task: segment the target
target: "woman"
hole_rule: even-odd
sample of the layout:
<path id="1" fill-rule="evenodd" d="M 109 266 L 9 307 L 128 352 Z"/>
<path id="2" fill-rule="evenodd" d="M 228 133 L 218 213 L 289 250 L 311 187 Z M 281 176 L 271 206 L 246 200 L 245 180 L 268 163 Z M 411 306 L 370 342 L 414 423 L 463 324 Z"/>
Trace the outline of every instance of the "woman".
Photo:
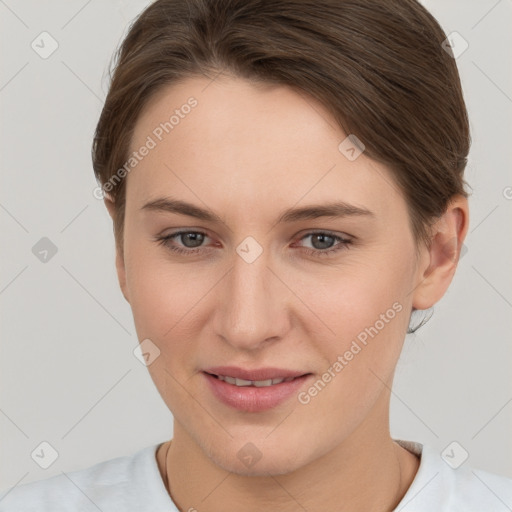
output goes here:
<path id="1" fill-rule="evenodd" d="M 390 438 L 389 403 L 394 370 L 414 311 L 428 309 L 443 297 L 455 272 L 470 218 L 463 177 L 470 141 L 467 115 L 455 61 L 443 45 L 446 36 L 434 18 L 415 0 L 315 0 L 157 0 L 134 22 L 120 49 L 111 85 L 96 131 L 93 149 L 94 170 L 113 223 L 117 250 L 116 265 L 121 289 L 132 310 L 142 355 L 156 387 L 175 418 L 173 440 L 76 472 L 19 487 L 0 500 L 0 510 L 150 510 L 226 512 L 233 510 L 440 511 L 505 510 L 512 505 L 512 480 L 448 461 L 462 457 L 456 444 L 443 459 L 430 446 Z"/>

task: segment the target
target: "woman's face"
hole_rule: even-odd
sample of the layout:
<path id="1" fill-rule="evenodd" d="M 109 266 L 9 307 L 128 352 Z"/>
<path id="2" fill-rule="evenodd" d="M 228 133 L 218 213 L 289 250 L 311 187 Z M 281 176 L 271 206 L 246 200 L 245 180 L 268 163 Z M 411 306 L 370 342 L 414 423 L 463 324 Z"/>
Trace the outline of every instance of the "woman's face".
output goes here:
<path id="1" fill-rule="evenodd" d="M 389 171 L 352 146 L 324 108 L 312 99 L 285 87 L 255 86 L 241 79 L 218 78 L 214 81 L 195 77 L 161 91 L 147 105 L 135 128 L 131 149 L 138 152 L 137 163 L 127 175 L 124 254 L 117 257 L 122 291 L 131 305 L 139 341 L 148 340 L 142 350 L 152 353 L 149 370 L 160 394 L 188 439 L 220 467 L 240 474 L 277 474 L 292 471 L 328 453 L 347 439 L 381 436 L 387 433 L 389 389 L 414 303 L 414 289 L 421 279 L 423 257 L 417 260 L 406 204 Z M 214 374 L 263 381 L 246 387 L 220 380 Z M 294 376 L 299 378 L 269 386 L 268 380 Z M 166 245 L 158 238 L 169 237 Z"/>

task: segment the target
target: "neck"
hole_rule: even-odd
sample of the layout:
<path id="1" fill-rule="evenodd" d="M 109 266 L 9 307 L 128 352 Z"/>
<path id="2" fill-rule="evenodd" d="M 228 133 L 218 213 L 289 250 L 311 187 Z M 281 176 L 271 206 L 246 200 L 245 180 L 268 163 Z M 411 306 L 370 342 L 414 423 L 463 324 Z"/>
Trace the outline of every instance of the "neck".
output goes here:
<path id="1" fill-rule="evenodd" d="M 215 512 L 233 512 L 242 508 L 248 512 L 279 508 L 283 511 L 310 510 L 336 510 L 340 512 L 363 510 L 370 512 L 392 511 L 398 504 L 412 482 L 419 466 L 419 459 L 392 441 L 388 428 L 377 429 L 371 423 L 362 425 L 348 438 L 321 457 L 291 473 L 282 475 L 248 476 L 228 472 L 216 465 L 193 440 L 179 423 L 175 421 L 173 443 L 166 443 L 159 457 L 164 482 L 170 482 L 170 496 L 181 511 L 193 510 Z"/>

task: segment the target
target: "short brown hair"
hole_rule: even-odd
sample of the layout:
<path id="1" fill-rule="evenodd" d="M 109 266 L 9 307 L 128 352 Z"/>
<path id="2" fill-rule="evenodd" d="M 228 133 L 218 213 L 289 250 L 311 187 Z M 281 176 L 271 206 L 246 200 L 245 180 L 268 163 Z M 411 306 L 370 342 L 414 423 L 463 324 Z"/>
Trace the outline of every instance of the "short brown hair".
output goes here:
<path id="1" fill-rule="evenodd" d="M 126 162 L 135 123 L 148 100 L 164 86 L 195 76 L 214 77 L 221 71 L 253 81 L 286 85 L 315 98 L 325 106 L 346 134 L 354 134 L 364 143 L 366 156 L 389 166 L 407 202 L 415 240 L 428 243 L 428 226 L 446 210 L 451 198 L 457 194 L 465 196 L 463 175 L 470 146 L 469 124 L 455 59 L 441 46 L 446 36 L 436 19 L 416 0 L 157 0 L 148 6 L 131 25 L 128 33 L 115 55 L 115 69 L 93 141 L 92 156 L 95 176 L 103 187 Z M 109 192 L 115 203 L 114 233 L 118 245 L 122 250 L 125 203 L 125 188 L 123 179 Z"/>

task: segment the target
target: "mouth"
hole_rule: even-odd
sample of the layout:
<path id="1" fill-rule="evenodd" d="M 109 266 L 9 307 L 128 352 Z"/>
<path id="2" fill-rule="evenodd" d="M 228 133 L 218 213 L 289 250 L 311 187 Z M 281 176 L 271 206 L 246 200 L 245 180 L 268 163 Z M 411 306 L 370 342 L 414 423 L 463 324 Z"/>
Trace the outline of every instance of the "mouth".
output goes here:
<path id="1" fill-rule="evenodd" d="M 289 382 L 301 377 L 291 377 L 283 378 L 285 377 L 271 379 L 261 380 L 249 380 L 237 378 L 231 376 L 211 374 L 206 372 L 213 377 L 232 385 L 240 387 L 254 386 L 255 387 L 266 387 L 273 386 L 285 382 Z"/>
<path id="2" fill-rule="evenodd" d="M 213 397 L 224 404 L 240 411 L 249 412 L 262 412 L 273 408 L 288 400 L 298 393 L 301 387 L 313 377 L 312 373 L 272 368 L 267 368 L 255 370 L 248 370 L 236 367 L 217 367 L 202 371 Z"/>

